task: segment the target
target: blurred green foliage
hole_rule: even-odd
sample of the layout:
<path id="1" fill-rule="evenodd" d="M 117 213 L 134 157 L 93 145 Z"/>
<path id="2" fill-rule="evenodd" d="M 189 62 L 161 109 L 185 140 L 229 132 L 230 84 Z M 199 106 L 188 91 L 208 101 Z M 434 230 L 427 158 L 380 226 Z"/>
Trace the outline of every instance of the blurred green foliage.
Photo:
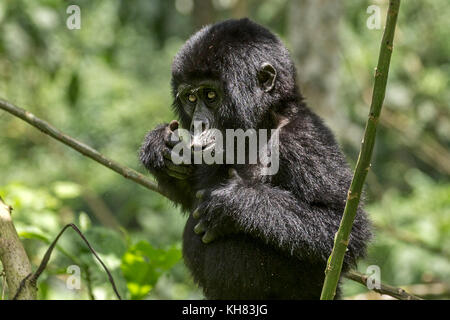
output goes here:
<path id="1" fill-rule="evenodd" d="M 166 250 L 156 249 L 147 242 L 141 241 L 140 242 L 128 249 L 122 258 L 122 270 L 128 286 L 132 299 L 143 299 L 153 287 L 164 272 L 171 269 L 181 258 L 181 249 L 175 246 Z"/>
<path id="2" fill-rule="evenodd" d="M 184 41 L 207 19 L 219 20 L 244 14 L 274 30 L 286 41 L 290 29 L 286 17 L 289 1 L 213 1 L 209 11 L 195 6 L 199 1 L 178 0 L 96 1 L 80 0 L 82 23 L 80 30 L 68 30 L 65 24 L 67 3 L 59 0 L 0 1 L 0 96 L 40 116 L 64 131 L 125 165 L 143 171 L 137 159 L 137 151 L 146 131 L 173 118 L 169 86 L 171 60 Z M 360 270 L 371 264 L 380 265 L 383 281 L 398 285 L 450 280 L 450 263 L 447 255 L 450 249 L 450 153 L 449 86 L 450 64 L 450 3 L 445 0 L 411 0 L 402 2 L 384 109 L 373 161 L 373 171 L 367 179 L 368 212 L 379 227 L 366 260 L 360 263 Z M 135 299 L 190 299 L 202 297 L 181 261 L 180 244 L 185 218 L 165 199 L 129 181 L 42 134 L 27 124 L 0 111 L 0 194 L 14 209 L 14 220 L 34 266 L 39 264 L 49 244 L 66 223 L 76 223 L 111 270 L 122 296 Z M 376 64 L 382 30 L 369 30 L 366 25 L 368 1 L 346 1 L 343 7 L 340 57 L 341 61 L 339 101 L 342 123 L 335 124 L 337 136 L 351 162 L 355 162 L 371 96 L 373 68 Z M 76 234 L 69 229 L 61 239 L 50 263 L 39 282 L 39 299 L 108 299 L 114 297 L 106 275 Z M 82 290 L 69 290 L 65 285 L 68 276 L 67 267 L 75 264 L 81 268 Z M 394 236 L 405 231 L 426 244 L 422 247 Z M 345 295 L 366 291 L 361 285 L 345 281 Z M 385 10 L 387 1 L 373 1 Z M 332 123 L 339 120 L 325 117 L 325 122 Z"/>

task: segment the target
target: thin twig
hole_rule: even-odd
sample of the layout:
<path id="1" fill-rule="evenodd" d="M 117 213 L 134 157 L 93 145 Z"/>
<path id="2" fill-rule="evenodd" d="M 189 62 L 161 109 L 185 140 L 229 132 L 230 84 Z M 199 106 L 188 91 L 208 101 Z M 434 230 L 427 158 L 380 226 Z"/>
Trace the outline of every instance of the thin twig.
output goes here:
<path id="1" fill-rule="evenodd" d="M 325 279 L 321 295 L 321 300 L 330 300 L 334 298 L 341 273 L 345 253 L 347 248 L 352 227 L 356 214 L 361 194 L 366 176 L 370 168 L 370 162 L 375 142 L 376 130 L 385 94 L 391 56 L 393 49 L 393 41 L 398 12 L 400 4 L 400 0 L 391 0 L 389 3 L 385 31 L 383 35 L 377 67 L 375 73 L 375 80 L 371 106 L 366 126 L 356 167 L 348 194 L 344 211 L 339 228 L 335 236 L 334 245 L 325 270 Z"/>
<path id="2" fill-rule="evenodd" d="M 423 300 L 423 299 L 414 295 L 410 294 L 401 288 L 395 287 L 381 283 L 379 288 L 373 288 L 372 290 L 381 294 L 385 294 L 396 298 L 400 300 Z M 344 276 L 349 279 L 357 282 L 367 287 L 367 281 L 370 275 L 366 275 L 353 270 L 349 270 Z"/>
<path id="3" fill-rule="evenodd" d="M 67 145 L 73 149 L 109 168 L 127 178 L 151 190 L 159 193 L 167 197 L 167 195 L 162 190 L 158 188 L 157 184 L 138 172 L 128 167 L 122 165 L 106 157 L 96 150 L 85 144 L 65 134 L 45 121 L 37 117 L 33 114 L 2 99 L 0 99 L 0 108 L 22 119 L 46 134 Z"/>
<path id="4" fill-rule="evenodd" d="M 53 250 L 57 242 L 66 229 L 70 227 L 76 231 L 86 244 L 91 252 L 99 262 L 102 266 L 106 273 L 115 293 L 119 300 L 121 300 L 121 297 L 118 291 L 111 273 L 96 252 L 92 247 L 89 242 L 75 224 L 67 224 L 59 233 L 55 239 L 51 244 L 47 250 L 38 268 L 34 273 L 30 274 L 24 278 L 21 282 L 19 287 L 13 299 L 16 300 L 28 280 L 34 287 L 39 277 L 45 269 L 50 259 Z"/>

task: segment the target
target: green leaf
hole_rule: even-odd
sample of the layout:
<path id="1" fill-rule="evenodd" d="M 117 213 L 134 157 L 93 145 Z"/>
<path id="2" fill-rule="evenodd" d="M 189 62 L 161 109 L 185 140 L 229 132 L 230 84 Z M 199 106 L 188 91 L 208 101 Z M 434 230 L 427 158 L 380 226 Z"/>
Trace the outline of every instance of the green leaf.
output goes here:
<path id="1" fill-rule="evenodd" d="M 48 237 L 41 233 L 32 231 L 23 231 L 19 232 L 19 237 L 27 239 L 35 239 L 43 241 L 47 243 L 51 242 L 50 241 Z"/>
<path id="2" fill-rule="evenodd" d="M 121 268 L 127 282 L 127 286 L 131 294 L 131 299 L 141 299 L 145 297 L 155 285 L 162 274 L 173 267 L 181 258 L 181 249 L 177 246 L 173 246 L 168 249 L 159 249 L 155 248 L 147 242 L 142 241 L 129 248 L 122 258 Z"/>

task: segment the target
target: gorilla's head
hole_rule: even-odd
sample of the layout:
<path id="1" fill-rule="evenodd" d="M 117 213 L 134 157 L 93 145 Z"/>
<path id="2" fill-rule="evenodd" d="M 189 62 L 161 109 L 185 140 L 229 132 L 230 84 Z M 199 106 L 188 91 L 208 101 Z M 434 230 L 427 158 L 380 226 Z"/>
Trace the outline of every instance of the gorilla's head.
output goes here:
<path id="1" fill-rule="evenodd" d="M 202 131 L 209 128 L 226 129 L 258 129 L 269 126 L 267 119 L 271 111 L 278 112 L 291 101 L 298 99 L 299 95 L 295 77 L 295 68 L 286 48 L 276 36 L 265 28 L 247 19 L 229 20 L 205 27 L 192 36 L 184 45 L 175 57 L 172 68 L 172 90 L 174 97 L 174 108 L 184 128 L 192 128 L 193 121 L 202 122 Z"/>

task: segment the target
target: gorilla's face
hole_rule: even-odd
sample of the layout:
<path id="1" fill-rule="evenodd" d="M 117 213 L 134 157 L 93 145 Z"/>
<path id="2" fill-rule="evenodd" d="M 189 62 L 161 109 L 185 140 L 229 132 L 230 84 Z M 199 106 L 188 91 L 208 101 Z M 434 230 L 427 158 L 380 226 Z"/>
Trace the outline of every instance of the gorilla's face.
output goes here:
<path id="1" fill-rule="evenodd" d="M 193 81 L 188 83 L 184 83 L 179 86 L 177 91 L 175 103 L 179 105 L 189 121 L 189 130 L 193 138 L 192 143 L 199 146 L 203 149 L 214 146 L 214 137 L 212 133 L 213 129 L 223 130 L 218 120 L 219 117 L 221 104 L 223 103 L 223 90 L 218 81 L 210 80 L 203 80 L 201 81 Z"/>
<path id="2" fill-rule="evenodd" d="M 295 100 L 297 96 L 297 89 L 295 83 L 295 69 L 287 50 L 278 38 L 268 30 L 246 19 L 226 21 L 220 24 L 205 27 L 190 38 L 175 56 L 172 66 L 172 92 L 175 99 L 173 106 L 176 113 L 179 117 L 182 126 L 186 129 L 190 128 L 195 117 L 200 117 L 201 121 L 206 121 L 205 127 L 216 128 L 222 131 L 226 129 L 249 129 L 272 128 L 271 123 L 267 120 L 270 112 L 278 112 L 285 104 L 286 100 Z M 213 99 L 213 108 L 209 107 L 208 92 Z"/>
<path id="3" fill-rule="evenodd" d="M 291 101 L 295 101 L 298 97 L 295 81 L 295 69 L 287 50 L 278 38 L 268 30 L 246 19 L 226 21 L 220 24 L 205 27 L 190 38 L 175 56 L 172 66 L 172 93 L 174 97 L 173 109 L 178 116 L 182 127 L 190 131 L 191 147 L 204 151 L 222 143 L 218 140 L 226 137 L 228 129 L 247 132 L 248 130 L 273 129 L 279 126 L 278 114 Z"/>
<path id="4" fill-rule="evenodd" d="M 193 145 L 197 145 L 203 149 L 213 147 L 214 145 L 214 134 L 213 130 L 218 130 L 224 133 L 226 129 L 244 129 L 239 127 L 239 122 L 235 122 L 236 114 L 230 114 L 229 110 L 235 110 L 239 108 L 254 108 L 257 106 L 235 106 L 243 103 L 238 99 L 230 99 L 229 95 L 225 94 L 221 82 L 211 79 L 197 81 L 193 80 L 186 83 L 182 83 L 177 87 L 174 103 L 184 115 L 185 121 L 185 127 L 189 123 L 189 129 L 193 139 Z M 277 73 L 274 67 L 268 62 L 263 62 L 257 69 L 256 75 L 254 81 L 262 93 L 268 93 L 274 88 Z"/>
<path id="5" fill-rule="evenodd" d="M 188 84 L 181 84 L 178 89 L 176 96 L 177 101 L 181 106 L 183 110 L 190 119 L 190 124 L 189 128 L 192 134 L 198 123 L 202 132 L 211 128 L 217 128 L 216 114 L 222 102 L 223 92 L 218 82 L 211 80 L 206 80 L 204 81 L 192 82 Z"/>

